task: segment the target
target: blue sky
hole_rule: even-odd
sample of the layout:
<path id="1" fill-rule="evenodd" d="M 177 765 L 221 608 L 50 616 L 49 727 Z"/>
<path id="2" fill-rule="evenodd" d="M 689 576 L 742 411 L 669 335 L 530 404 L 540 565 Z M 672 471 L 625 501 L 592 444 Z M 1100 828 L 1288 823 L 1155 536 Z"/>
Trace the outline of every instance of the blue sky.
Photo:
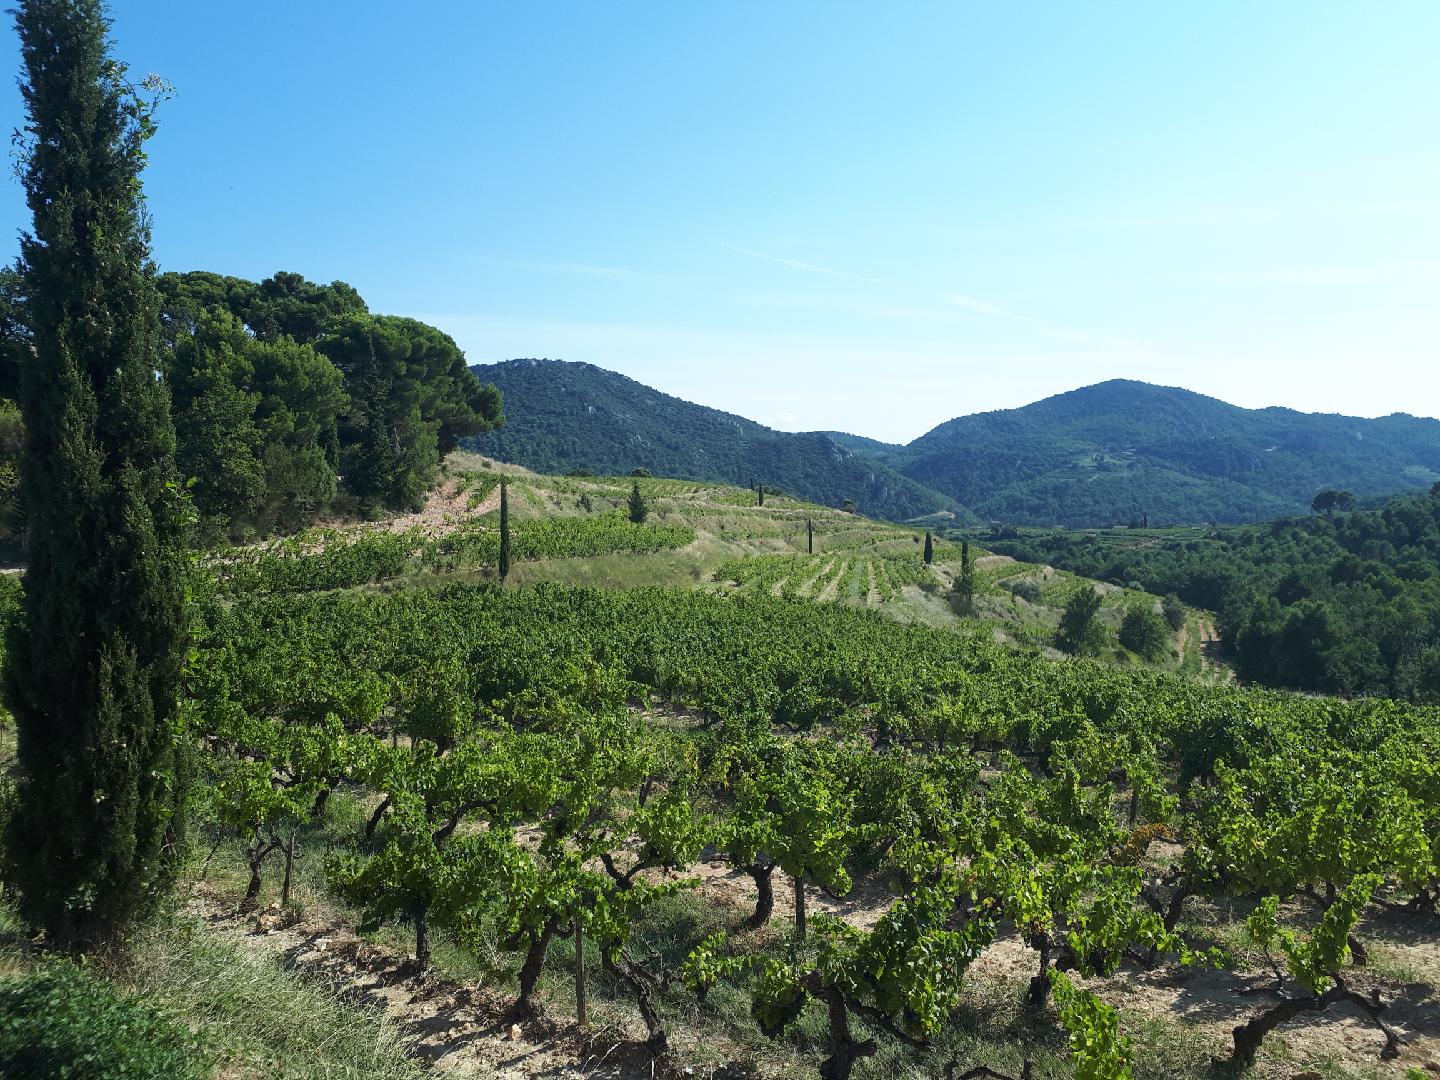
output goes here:
<path id="1" fill-rule="evenodd" d="M 1011 406 L 1114 376 L 1183 386 L 1241 404 L 1343 412 L 1440 414 L 1440 5 L 1431 0 L 1171 3 L 408 3 L 252 0 L 244 4 L 132 0 L 115 4 L 117 53 L 139 71 L 165 74 L 179 91 L 163 108 L 146 178 L 160 266 L 263 277 L 281 268 L 354 284 L 377 311 L 417 316 L 452 333 L 474 363 L 540 355 L 598 363 L 673 393 L 790 429 L 837 428 L 903 441 L 956 414 Z M 12 236 L 26 221 L 14 181 L 4 185 L 0 213 Z M 0 122 L 19 124 L 18 93 L 9 92 Z M 0 62 L 19 67 L 12 33 Z"/>

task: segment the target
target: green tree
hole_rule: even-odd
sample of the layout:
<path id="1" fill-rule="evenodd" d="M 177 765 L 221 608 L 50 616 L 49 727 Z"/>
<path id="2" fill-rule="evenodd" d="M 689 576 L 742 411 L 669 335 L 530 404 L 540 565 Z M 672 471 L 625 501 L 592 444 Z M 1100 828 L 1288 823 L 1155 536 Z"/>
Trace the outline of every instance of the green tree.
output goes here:
<path id="1" fill-rule="evenodd" d="M 254 420 L 260 396 L 243 390 L 244 378 L 237 378 L 240 359 L 232 350 L 221 348 L 202 349 L 191 336 L 177 350 L 178 362 L 172 366 L 171 389 L 176 422 L 177 462 L 182 473 L 193 480 L 192 494 L 198 512 L 223 524 L 252 517 L 262 504 L 267 486 L 262 451 L 264 439 Z"/>
<path id="2" fill-rule="evenodd" d="M 649 511 L 648 505 L 642 494 L 637 480 L 633 482 L 628 502 L 628 518 L 632 523 L 641 524 L 646 521 Z"/>
<path id="3" fill-rule="evenodd" d="M 21 475 L 22 495 L 31 526 L 23 624 L 11 638 L 5 690 L 18 727 L 19 792 L 8 843 L 9 877 L 18 884 L 21 913 L 59 946 L 81 949 L 107 943 L 166 889 L 180 850 L 187 770 L 177 715 L 187 575 L 168 391 L 155 375 L 160 366 L 158 306 L 139 185 L 159 82 L 136 88 L 109 52 L 106 12 L 99 0 L 22 0 L 15 13 L 25 73 L 21 86 L 26 112 L 23 182 L 35 229 L 20 240 L 35 352 L 22 366 L 20 396 L 27 432 Z"/>
<path id="4" fill-rule="evenodd" d="M 459 438 L 495 427 L 501 420 L 500 399 L 493 387 L 482 386 L 466 366 L 463 354 L 448 335 L 415 320 L 388 316 L 350 315 L 318 346 L 342 372 L 352 405 L 341 428 L 342 467 L 348 489 L 366 506 L 418 510 L 435 478 L 440 457 L 457 447 Z"/>
<path id="5" fill-rule="evenodd" d="M 926 565 L 932 564 L 934 559 L 933 539 L 931 533 L 927 531 L 924 539 L 923 560 Z"/>
<path id="6" fill-rule="evenodd" d="M 503 476 L 500 482 L 499 530 L 498 575 L 502 583 L 507 579 L 510 567 L 510 539 L 508 497 L 508 483 Z"/>
<path id="7" fill-rule="evenodd" d="M 957 614 L 968 616 L 975 614 L 975 586 L 973 566 L 968 540 L 962 540 L 961 561 L 961 571 L 953 586 L 951 596 L 951 604 Z"/>
<path id="8" fill-rule="evenodd" d="M 1119 635 L 1120 643 L 1126 648 L 1150 660 L 1157 660 L 1168 652 L 1172 640 L 1169 625 L 1162 616 L 1148 607 L 1137 606 L 1128 610 L 1122 620 Z"/>
<path id="9" fill-rule="evenodd" d="M 1178 633 L 1184 626 L 1186 621 L 1186 613 L 1183 603 L 1174 593 L 1166 595 L 1162 601 L 1162 614 L 1166 622 L 1172 630 Z"/>
<path id="10" fill-rule="evenodd" d="M 1311 507 L 1314 512 L 1329 516 L 1336 511 L 1346 512 L 1354 508 L 1354 496 L 1351 492 L 1326 489 L 1318 493 L 1312 501 Z"/>
<path id="11" fill-rule="evenodd" d="M 197 479 L 196 502 L 202 512 L 231 527 L 295 529 L 309 520 L 336 494 L 339 453 L 338 419 L 349 406 L 338 368 L 307 344 L 298 344 L 287 337 L 264 341 L 248 330 L 234 311 L 256 287 L 240 279 L 198 273 L 163 277 L 162 332 L 169 342 L 167 374 L 171 387 L 181 469 Z M 257 473 L 264 479 L 258 496 L 215 500 L 209 488 L 234 486 L 237 479 L 220 474 L 232 471 L 247 479 Z M 240 398 L 248 400 L 249 409 L 241 418 Z"/>
<path id="12" fill-rule="evenodd" d="M 1100 594 L 1092 587 L 1085 585 L 1075 592 L 1067 603 L 1060 620 L 1056 640 L 1057 648 L 1076 655 L 1092 655 L 1099 652 L 1103 645 L 1104 636 L 1103 629 L 1095 619 L 1102 602 Z"/>

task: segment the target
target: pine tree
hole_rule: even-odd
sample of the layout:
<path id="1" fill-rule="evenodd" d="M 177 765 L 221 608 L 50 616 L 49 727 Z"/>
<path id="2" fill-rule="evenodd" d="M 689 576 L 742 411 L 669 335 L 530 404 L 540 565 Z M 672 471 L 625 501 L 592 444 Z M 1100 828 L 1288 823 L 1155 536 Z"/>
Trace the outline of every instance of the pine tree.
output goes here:
<path id="1" fill-rule="evenodd" d="M 500 483 L 499 530 L 500 534 L 499 543 L 498 574 L 502 583 L 507 579 L 510 567 L 510 541 L 508 499 L 508 485 L 506 479 L 502 477 Z"/>
<path id="2" fill-rule="evenodd" d="M 926 565 L 932 564 L 934 559 L 933 539 L 931 534 L 928 530 L 925 535 L 923 555 L 923 560 Z"/>
<path id="3" fill-rule="evenodd" d="M 628 518 L 632 523 L 641 524 L 645 522 L 648 516 L 648 506 L 640 491 L 638 480 L 635 480 L 632 485 L 632 490 L 628 502 Z"/>
<path id="4" fill-rule="evenodd" d="M 158 299 L 139 184 L 159 81 L 135 88 L 109 54 L 108 21 L 100 0 L 22 0 L 15 13 L 25 72 L 21 88 L 27 115 L 23 181 L 35 228 L 20 241 L 35 347 L 21 371 L 20 399 L 27 430 L 21 483 L 29 524 L 24 618 L 11 636 L 5 695 L 17 722 L 20 779 L 8 840 L 8 872 L 19 888 L 20 912 L 58 947 L 85 948 L 111 943 L 167 887 L 181 847 L 187 756 L 177 733 L 187 565 L 167 387 L 160 379 Z"/>

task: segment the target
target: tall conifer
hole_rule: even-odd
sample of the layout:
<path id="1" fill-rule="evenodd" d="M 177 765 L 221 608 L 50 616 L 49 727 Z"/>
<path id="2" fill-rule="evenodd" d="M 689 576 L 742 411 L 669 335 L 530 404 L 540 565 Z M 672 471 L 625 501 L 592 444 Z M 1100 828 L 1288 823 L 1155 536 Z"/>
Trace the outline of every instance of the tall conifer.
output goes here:
<path id="1" fill-rule="evenodd" d="M 179 845 L 186 771 L 177 704 L 182 657 L 186 565 L 168 391 L 159 377 L 158 303 L 140 184 L 156 86 L 134 87 L 109 53 L 108 20 L 100 0 L 21 0 L 15 13 L 24 67 L 21 89 L 26 111 L 23 183 L 35 226 L 20 241 L 35 347 L 22 367 L 20 397 L 27 433 L 20 483 L 29 526 L 24 617 L 11 640 L 5 692 L 18 727 L 19 790 L 7 856 L 23 914 L 57 945 L 79 949 L 110 942 L 168 883 Z"/>
<path id="2" fill-rule="evenodd" d="M 503 583 L 508 576 L 510 565 L 510 542 L 508 500 L 508 485 L 506 479 L 502 477 L 500 483 L 499 528 L 500 535 L 499 540 L 498 573 L 499 579 Z"/>

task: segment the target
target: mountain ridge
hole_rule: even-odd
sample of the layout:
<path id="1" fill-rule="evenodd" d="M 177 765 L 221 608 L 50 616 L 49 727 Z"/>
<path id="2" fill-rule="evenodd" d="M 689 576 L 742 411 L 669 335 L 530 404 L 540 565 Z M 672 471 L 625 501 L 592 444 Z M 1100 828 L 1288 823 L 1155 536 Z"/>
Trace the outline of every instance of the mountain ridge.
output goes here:
<path id="1" fill-rule="evenodd" d="M 505 427 L 465 441 L 466 448 L 544 472 L 561 472 L 582 469 L 601 474 L 622 474 L 641 468 L 658 475 L 752 486 L 760 482 L 808 500 L 836 506 L 850 499 L 863 514 L 898 520 L 943 513 L 951 520 L 975 522 L 948 496 L 906 478 L 885 464 L 857 455 L 824 434 L 779 432 L 749 419 L 677 398 L 595 365 L 547 359 L 524 359 L 471 367 L 483 382 L 492 383 L 513 406 Z"/>
<path id="2" fill-rule="evenodd" d="M 1058 393 L 1021 407 L 955 416 L 905 445 L 837 431 L 779 432 L 737 415 L 685 401 L 595 365 L 546 359 L 473 366 L 476 375 L 500 388 L 506 403 L 507 427 L 466 441 L 469 448 L 540 470 L 617 473 L 641 467 L 657 474 L 754 485 L 758 481 L 831 506 L 851 498 L 863 512 L 898 520 L 943 513 L 955 521 L 996 520 L 1025 525 L 1090 526 L 1137 520 L 1191 524 L 1255 521 L 1306 511 L 1315 492 L 1325 487 L 1346 488 L 1362 498 L 1421 488 L 1440 480 L 1440 421 L 1400 412 L 1372 419 L 1270 406 L 1251 410 L 1179 387 L 1165 387 L 1130 379 L 1114 379 Z"/>

